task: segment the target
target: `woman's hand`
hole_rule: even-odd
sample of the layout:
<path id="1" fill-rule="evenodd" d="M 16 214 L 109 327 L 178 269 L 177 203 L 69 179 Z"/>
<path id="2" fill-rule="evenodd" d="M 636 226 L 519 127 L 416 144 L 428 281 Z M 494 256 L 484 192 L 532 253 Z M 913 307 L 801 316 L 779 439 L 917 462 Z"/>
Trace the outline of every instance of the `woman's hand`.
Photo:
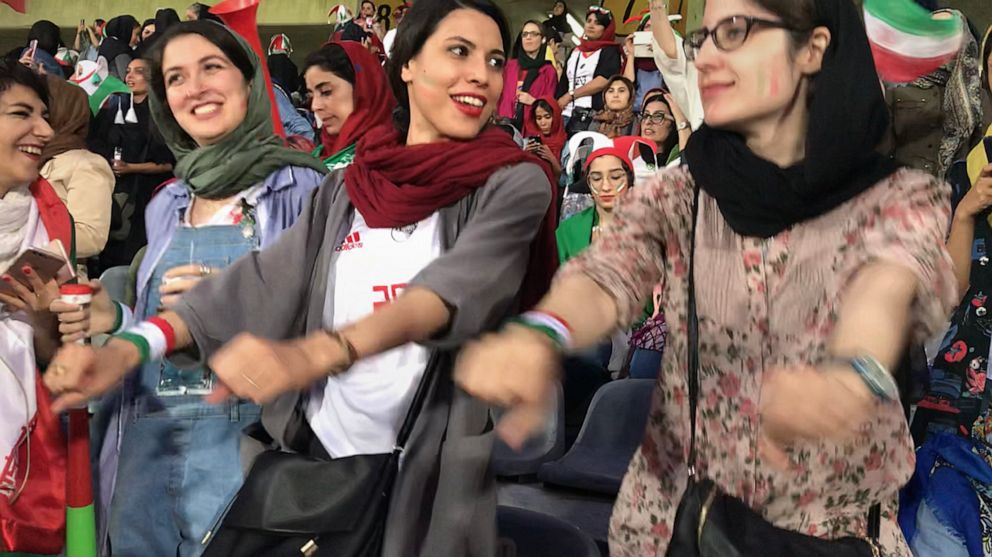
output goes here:
<path id="1" fill-rule="evenodd" d="M 43 378 L 45 385 L 55 397 L 52 408 L 57 413 L 79 406 L 88 400 L 103 394 L 118 384 L 130 370 L 140 365 L 140 354 L 136 346 L 126 341 L 113 339 L 103 348 L 95 348 L 85 345 L 69 344 L 60 349 L 47 368 Z"/>
<path id="2" fill-rule="evenodd" d="M 112 160 L 112 169 L 115 175 L 120 176 L 128 174 L 135 172 L 131 164 L 122 160 Z"/>
<path id="3" fill-rule="evenodd" d="M 528 106 L 533 104 L 537 100 L 531 94 L 525 91 L 518 91 L 517 96 L 517 101 Z"/>
<path id="4" fill-rule="evenodd" d="M 25 312 L 35 319 L 43 317 L 50 317 L 49 309 L 52 303 L 59 298 L 59 285 L 54 277 L 47 282 L 43 282 L 31 266 L 27 265 L 20 270 L 28 281 L 28 285 L 24 285 L 9 274 L 0 275 L 0 279 L 13 289 L 14 293 L 0 292 L 0 302 L 12 310 Z"/>
<path id="5" fill-rule="evenodd" d="M 652 22 L 656 24 L 663 19 L 668 22 L 668 11 L 667 0 L 650 0 L 649 7 Z"/>
<path id="6" fill-rule="evenodd" d="M 496 430 L 498 435 L 512 448 L 519 449 L 544 422 L 554 383 L 557 379 L 560 365 L 559 356 L 549 340 L 539 333 L 520 326 L 511 325 L 501 332 L 484 336 L 481 340 L 468 344 L 459 356 L 455 372 L 455 382 L 470 395 L 489 403 L 513 409 L 500 420 Z"/>
<path id="7" fill-rule="evenodd" d="M 553 157 L 548 146 L 542 143 L 535 143 L 537 142 L 528 144 L 527 150 L 542 159 L 550 163 Z"/>
<path id="8" fill-rule="evenodd" d="M 687 121 L 687 117 L 671 93 L 666 92 L 663 95 L 667 102 L 671 110 L 676 126 Z"/>
<path id="9" fill-rule="evenodd" d="M 169 308 L 177 302 L 184 293 L 192 289 L 203 278 L 217 271 L 203 265 L 192 264 L 172 268 L 163 275 L 163 281 L 159 288 L 161 299 L 160 305 L 164 308 Z"/>
<path id="10" fill-rule="evenodd" d="M 93 298 L 91 303 L 85 307 L 54 300 L 48 310 L 58 318 L 62 344 L 67 344 L 99 334 L 108 333 L 112 329 L 117 316 L 117 311 L 109 295 L 103 288 L 99 280 L 91 280 L 88 284 L 93 290 Z"/>
<path id="11" fill-rule="evenodd" d="M 634 53 L 634 37 L 632 33 L 625 38 L 623 45 L 623 50 L 626 60 L 632 58 Z"/>
<path id="12" fill-rule="evenodd" d="M 977 181 L 968 191 L 959 203 L 955 211 L 955 217 L 972 219 L 977 215 L 990 206 L 992 206 L 992 163 L 982 169 Z"/>
<path id="13" fill-rule="evenodd" d="M 829 368 L 822 370 L 807 366 L 771 370 L 764 376 L 759 411 L 761 420 L 759 444 L 763 459 L 772 466 L 784 470 L 790 466 L 789 458 L 783 449 L 797 442 L 824 439 L 837 442 L 849 441 L 862 433 L 866 424 L 872 419 L 877 407 L 876 398 L 856 372 L 843 366 Z"/>
<path id="14" fill-rule="evenodd" d="M 343 354 L 340 345 L 324 332 L 317 332 L 307 337 L 286 341 L 273 341 L 245 333 L 234 338 L 210 359 L 209 365 L 220 383 L 206 399 L 209 403 L 220 403 L 233 396 L 262 404 L 269 402 L 287 392 L 303 390 L 330 373 L 335 366 L 345 362 L 348 354 Z"/>
<path id="15" fill-rule="evenodd" d="M 574 95 L 571 93 L 566 93 L 560 97 L 557 101 L 561 109 L 565 109 L 570 103 L 574 101 Z"/>

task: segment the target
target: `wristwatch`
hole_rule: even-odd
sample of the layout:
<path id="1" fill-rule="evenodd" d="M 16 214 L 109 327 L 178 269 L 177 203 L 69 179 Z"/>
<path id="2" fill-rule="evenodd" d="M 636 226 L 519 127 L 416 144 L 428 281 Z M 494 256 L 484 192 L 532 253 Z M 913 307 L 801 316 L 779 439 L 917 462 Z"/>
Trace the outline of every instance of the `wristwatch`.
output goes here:
<path id="1" fill-rule="evenodd" d="M 899 400 L 899 390 L 894 378 L 887 368 L 876 359 L 867 355 L 862 355 L 850 359 L 842 360 L 854 370 L 861 378 L 872 393 L 881 400 L 886 401 Z"/>
<path id="2" fill-rule="evenodd" d="M 676 124 L 676 129 L 677 131 L 681 131 L 686 129 L 690 127 L 688 121 L 684 121 Z"/>

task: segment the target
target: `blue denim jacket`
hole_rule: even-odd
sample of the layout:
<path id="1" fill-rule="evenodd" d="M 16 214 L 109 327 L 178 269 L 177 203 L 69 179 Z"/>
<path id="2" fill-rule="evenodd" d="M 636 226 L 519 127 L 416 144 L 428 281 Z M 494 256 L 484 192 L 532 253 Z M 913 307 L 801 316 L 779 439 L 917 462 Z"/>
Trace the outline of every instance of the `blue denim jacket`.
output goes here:
<path id="1" fill-rule="evenodd" d="M 274 94 L 279 115 L 287 136 L 296 135 L 302 136 L 311 141 L 315 140 L 315 133 L 309 122 L 297 111 L 288 94 L 278 87 L 274 87 Z"/>
<path id="2" fill-rule="evenodd" d="M 310 193 L 322 183 L 324 176 L 311 168 L 287 166 L 272 173 L 263 182 L 263 191 L 259 194 L 256 210 L 261 247 L 264 248 L 275 241 L 281 232 L 294 224 L 310 197 Z M 143 315 L 147 288 L 153 271 L 170 243 L 184 213 L 190 202 L 190 193 L 184 182 L 178 179 L 164 188 L 149 204 L 146 210 L 146 225 L 148 245 L 137 275 L 135 315 Z"/>

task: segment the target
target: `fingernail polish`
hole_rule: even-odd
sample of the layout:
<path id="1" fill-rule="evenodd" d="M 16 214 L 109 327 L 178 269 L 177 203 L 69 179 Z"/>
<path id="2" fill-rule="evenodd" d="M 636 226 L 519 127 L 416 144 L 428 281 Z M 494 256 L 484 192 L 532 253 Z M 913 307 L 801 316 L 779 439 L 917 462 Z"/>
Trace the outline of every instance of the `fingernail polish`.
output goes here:
<path id="1" fill-rule="evenodd" d="M 33 271 L 31 267 L 29 266 L 25 266 L 21 269 L 23 274 L 27 275 L 31 275 Z"/>
<path id="2" fill-rule="evenodd" d="M 1 279 L 5 282 L 9 283 L 12 282 L 13 278 L 8 275 L 3 275 L 0 279 Z"/>

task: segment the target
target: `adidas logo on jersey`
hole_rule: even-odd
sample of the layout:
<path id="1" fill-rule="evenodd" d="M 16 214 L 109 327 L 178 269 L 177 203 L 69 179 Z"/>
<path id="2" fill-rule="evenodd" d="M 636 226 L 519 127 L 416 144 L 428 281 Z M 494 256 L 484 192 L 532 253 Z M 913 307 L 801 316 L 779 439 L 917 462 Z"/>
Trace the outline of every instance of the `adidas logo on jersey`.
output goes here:
<path id="1" fill-rule="evenodd" d="M 336 252 L 348 251 L 362 248 L 363 246 L 359 231 L 348 235 L 340 247 L 335 248 Z"/>

